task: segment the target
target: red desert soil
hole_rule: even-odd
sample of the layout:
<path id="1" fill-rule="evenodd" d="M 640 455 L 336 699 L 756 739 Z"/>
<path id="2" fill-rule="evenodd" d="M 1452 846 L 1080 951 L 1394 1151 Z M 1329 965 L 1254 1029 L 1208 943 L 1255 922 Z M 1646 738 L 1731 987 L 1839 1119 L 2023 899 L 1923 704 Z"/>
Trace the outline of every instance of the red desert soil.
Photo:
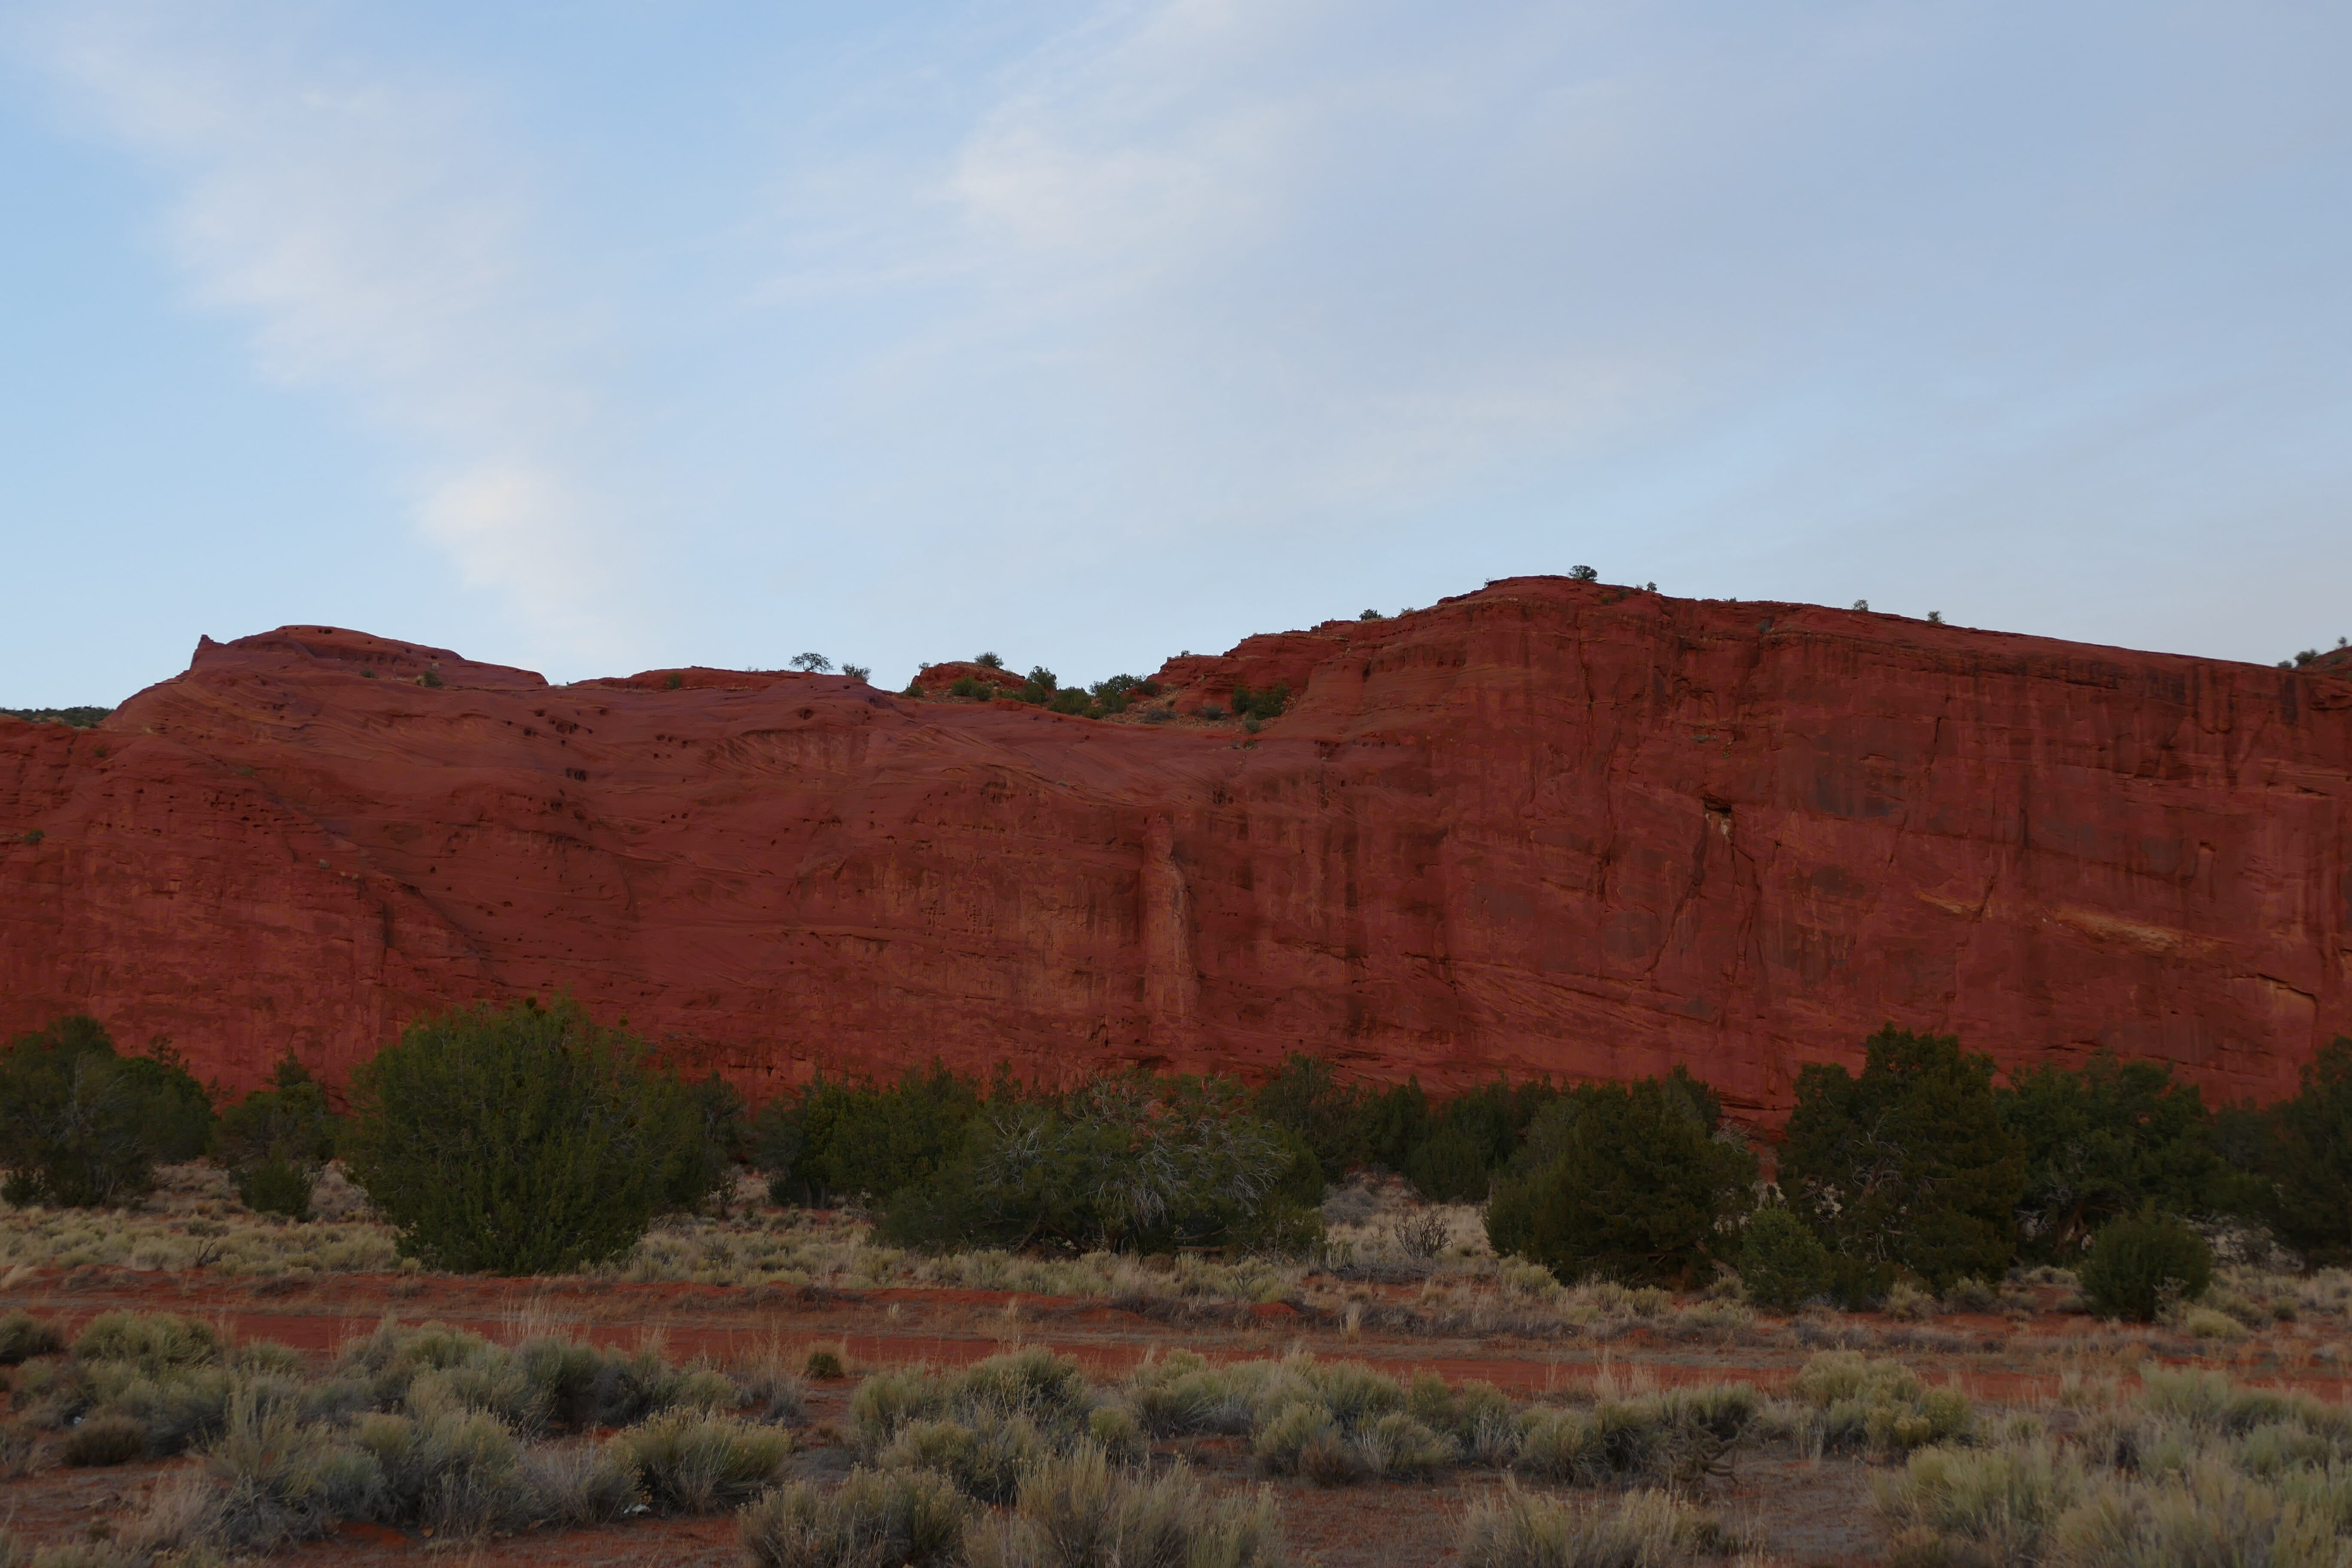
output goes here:
<path id="1" fill-rule="evenodd" d="M 1098 1379 L 1117 1378 L 1149 1352 L 1189 1347 L 1219 1360 L 1283 1355 L 1296 1350 L 1379 1363 L 1393 1373 L 1485 1378 L 1523 1397 L 1584 1385 L 1603 1375 L 1643 1385 L 1738 1377 L 1768 1385 L 1785 1382 L 1803 1356 L 1677 1344 L 1544 1347 L 1502 1342 L 1351 1335 L 1291 1310 L 1236 1313 L 1229 1323 L 1170 1324 L 1090 1300 L 916 1288 L 807 1293 L 664 1284 L 583 1284 L 398 1276 L 327 1276 L 289 1292 L 279 1284 L 88 1269 L 26 1275 L 0 1296 L 0 1308 L 32 1310 L 69 1330 L 100 1311 L 123 1308 L 179 1312 L 306 1351 L 318 1364 L 390 1310 L 405 1321 L 439 1321 L 509 1340 L 526 1324 L 575 1329 L 602 1342 L 632 1344 L 656 1333 L 671 1358 L 744 1356 L 771 1346 L 846 1349 L 851 1378 L 813 1385 L 801 1473 L 836 1476 L 851 1462 L 845 1450 L 826 1445 L 825 1427 L 845 1426 L 847 1398 L 860 1372 L 921 1360 L 950 1365 L 1000 1352 L 1013 1343 L 1045 1344 L 1076 1357 Z M 1297 1479 L 1273 1482 L 1297 1560 L 1320 1568 L 1393 1568 L 1452 1561 L 1461 1510 L 1500 1479 L 1473 1471 L 1434 1484 L 1321 1489 Z M 1774 1543 L 1776 1563 L 1867 1563 L 1879 1541 L 1867 1517 L 1864 1467 L 1755 1460 L 1709 1494 L 1727 1518 Z M 464 1562 L 486 1564 L 743 1564 L 730 1520 L 646 1521 L 592 1531 L 539 1532 L 463 1547 Z M 0 1509 L 29 1540 L 56 1541 L 136 1510 L 154 1484 L 191 1460 L 144 1462 L 108 1470 L 55 1469 L 0 1487 Z M 355 1565 L 401 1562 L 444 1550 L 421 1535 L 357 1524 L 287 1555 L 289 1563 Z M 1245 1489 L 1262 1484 L 1239 1440 L 1205 1437 L 1173 1445 L 1213 1487 Z"/>
<path id="2" fill-rule="evenodd" d="M 941 694 L 953 665 L 918 700 L 838 677 L 689 669 L 551 688 L 535 675 L 341 628 L 299 626 L 198 649 L 189 671 L 138 694 L 94 731 L 0 719 L 0 1031 L 87 1008 L 133 1047 L 167 1035 L 205 1079 L 249 1087 L 289 1047 L 332 1083 L 425 1008 L 562 988 L 764 1096 L 809 1074 L 928 1062 L 1061 1075 L 1125 1062 L 1254 1071 L 1302 1047 L 1364 1073 L 1454 1087 L 1491 1075 L 1627 1076 L 1688 1062 L 1750 1121 L 1776 1121 L 1802 1062 L 1846 1058 L 1879 1023 L 1955 1031 L 2006 1065 L 2096 1048 L 2170 1061 L 2222 1100 L 2281 1095 L 2316 1045 L 2352 1023 L 2352 679 L 2334 660 L 2296 671 L 2063 643 L 1811 605 L 1683 600 L 1559 579 L 1524 577 L 1389 621 L 1336 621 L 1165 664 L 1175 721 L 1095 721 Z M 1281 681 L 1293 706 L 1254 735 L 1200 711 Z"/>
<path id="3" fill-rule="evenodd" d="M 980 1290 L 900 1288 L 835 1291 L 399 1276 L 324 1276 L 301 1285 L 89 1268 L 22 1274 L 0 1296 L 0 1309 L 26 1308 L 71 1327 L 107 1309 L 178 1311 L 305 1351 L 318 1363 L 390 1310 L 405 1321 L 441 1321 L 508 1340 L 530 1327 L 572 1329 L 604 1342 L 631 1344 L 656 1334 L 672 1359 L 746 1357 L 781 1344 L 794 1361 L 813 1347 L 845 1352 L 853 1377 L 814 1385 L 797 1468 L 810 1477 L 838 1476 L 851 1461 L 827 1430 L 843 1426 L 856 1373 L 909 1362 L 959 1364 L 1020 1344 L 1044 1344 L 1077 1358 L 1098 1380 L 1115 1379 L 1147 1353 L 1188 1347 L 1217 1360 L 1277 1356 L 1300 1349 L 1328 1359 L 1360 1358 L 1395 1373 L 1486 1379 L 1523 1398 L 1587 1390 L 1602 1381 L 1625 1388 L 1723 1380 L 1780 1387 L 1813 1352 L 1786 1340 L 1676 1340 L 1637 1331 L 1606 1343 L 1348 1332 L 1328 1315 L 1289 1308 L 1212 1310 L 1206 1321 L 1185 1321 L 1180 1309 Z M 1882 1341 L 1916 1340 L 1886 1349 L 1932 1382 L 1955 1381 L 1979 1403 L 2034 1405 L 2055 1393 L 2063 1369 L 2124 1376 L 2147 1354 L 2144 1340 L 2107 1344 L 2086 1318 L 1949 1316 L 1916 1327 L 1857 1316 L 1845 1323 Z M 1321 1568 L 1395 1568 L 1451 1561 L 1461 1509 L 1501 1480 L 1474 1469 L 1433 1484 L 1320 1489 L 1294 1479 L 1273 1483 L 1297 1561 Z M 1870 1467 L 1852 1460 L 1809 1461 L 1749 1455 L 1707 1493 L 1710 1504 L 1764 1550 L 1760 1563 L 1790 1568 L 1873 1563 L 1884 1544 L 1868 1508 Z M 726 1520 L 646 1521 L 594 1531 L 536 1533 L 463 1548 L 466 1562 L 490 1564 L 738 1564 L 746 1562 Z M 55 1470 L 0 1486 L 0 1511 L 32 1540 L 56 1540 L 134 1510 L 147 1489 L 183 1460 L 96 1471 Z M 2286 1384 L 2341 1400 L 2347 1380 L 2310 1359 L 2312 1347 L 2261 1335 L 2200 1358 L 2245 1383 Z M 440 1549 L 425 1539 L 378 1527 L 355 1527 L 291 1554 L 292 1562 L 357 1565 L 404 1561 Z M 1199 1438 L 1174 1446 L 1216 1487 L 1261 1485 L 1242 1443 Z"/>

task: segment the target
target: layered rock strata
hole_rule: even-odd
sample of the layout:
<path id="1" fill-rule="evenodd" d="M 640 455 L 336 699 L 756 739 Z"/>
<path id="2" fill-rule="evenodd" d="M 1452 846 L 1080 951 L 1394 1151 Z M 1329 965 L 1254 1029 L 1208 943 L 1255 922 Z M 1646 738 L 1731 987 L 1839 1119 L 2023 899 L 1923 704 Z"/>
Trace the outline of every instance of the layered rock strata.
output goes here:
<path id="1" fill-rule="evenodd" d="M 815 1072 L 870 1072 L 930 1061 L 1058 1076 L 1117 1062 L 1254 1073 L 1302 1048 L 1363 1074 L 1454 1088 L 1493 1075 L 1623 1076 L 1689 1063 L 1751 1119 L 1779 1116 L 1801 1063 L 1845 1058 L 1879 1023 L 1951 1031 L 2010 1065 L 2109 1049 L 2172 1062 L 2219 1098 L 2282 1094 L 2315 1046 L 2352 1021 L 2352 684 L 2336 661 L 2298 671 L 2086 647 L 1809 605 L 1684 600 L 1558 579 L 1514 579 L 1393 620 L 1333 622 L 1166 664 L 1163 699 L 1101 721 L 997 701 L 893 695 L 837 676 L 686 669 L 571 685 L 350 630 L 299 626 L 198 649 L 188 671 L 139 694 L 93 731 L 0 719 L 0 1028 L 86 1008 L 134 1047 L 162 1036 L 227 1088 L 256 1083 L 288 1049 L 335 1081 L 426 1008 L 565 990 L 762 1096 Z M 1199 713 L 1281 681 L 1292 704 L 1255 731 Z"/>

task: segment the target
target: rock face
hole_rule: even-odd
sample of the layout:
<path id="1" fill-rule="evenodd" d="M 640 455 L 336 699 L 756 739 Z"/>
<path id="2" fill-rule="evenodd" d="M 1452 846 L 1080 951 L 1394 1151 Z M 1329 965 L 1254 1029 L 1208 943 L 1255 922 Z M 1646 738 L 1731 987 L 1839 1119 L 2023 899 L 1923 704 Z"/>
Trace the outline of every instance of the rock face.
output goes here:
<path id="1" fill-rule="evenodd" d="M 289 1048 L 332 1082 L 425 1008 L 564 989 L 762 1096 L 809 1075 L 929 1062 L 1066 1076 L 1101 1063 L 1258 1071 L 1299 1047 L 1363 1073 L 1453 1088 L 1489 1075 L 1634 1075 L 1687 1062 L 1752 1119 L 1777 1119 L 1805 1061 L 1848 1059 L 1879 1023 L 1956 1032 L 2008 1065 L 2107 1048 L 2172 1062 L 2221 1098 L 2282 1094 L 2315 1046 L 2352 1022 L 2352 678 L 2055 643 L 1807 605 L 1684 601 L 1559 579 L 1520 579 L 1389 621 L 1337 622 L 1167 664 L 1160 699 L 1111 721 L 1053 715 L 1015 702 L 895 697 L 842 677 L 680 669 L 552 689 L 535 675 L 347 631 L 301 626 L 217 646 L 89 731 L 0 721 L 0 1029 L 86 1008 L 133 1047 L 167 1035 L 205 1077 L 250 1086 Z M 1281 681 L 1292 706 L 1255 733 L 1196 712 Z"/>

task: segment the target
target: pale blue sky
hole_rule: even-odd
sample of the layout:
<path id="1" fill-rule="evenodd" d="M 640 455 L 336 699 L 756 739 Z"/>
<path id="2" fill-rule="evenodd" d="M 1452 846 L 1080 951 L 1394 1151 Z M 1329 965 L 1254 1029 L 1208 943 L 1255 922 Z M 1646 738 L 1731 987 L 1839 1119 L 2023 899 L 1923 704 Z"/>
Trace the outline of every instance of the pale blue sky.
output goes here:
<path id="1" fill-rule="evenodd" d="M 687 662 L 771 668 L 813 647 L 900 685 L 919 662 L 990 648 L 1079 678 L 1579 562 L 1678 594 L 1847 603 L 2052 636 L 2268 661 L 2352 629 L 2352 10 L 2339 4 L 1393 4 L 1387 0 L 1047 0 L 783 7 L 701 0 L 371 5 L 278 0 L 0 0 L 0 507 L 14 592 L 0 630 L 0 704 L 112 701 L 183 667 L 193 642 L 310 620 L 442 644 L 569 678 Z"/>

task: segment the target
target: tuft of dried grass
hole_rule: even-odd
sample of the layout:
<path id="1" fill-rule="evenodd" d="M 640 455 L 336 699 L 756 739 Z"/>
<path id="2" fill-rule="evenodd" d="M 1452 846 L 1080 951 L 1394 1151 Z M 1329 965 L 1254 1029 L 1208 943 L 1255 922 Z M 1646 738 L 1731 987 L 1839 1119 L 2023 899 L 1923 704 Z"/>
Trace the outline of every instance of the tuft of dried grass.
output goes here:
<path id="1" fill-rule="evenodd" d="M 945 1478 L 925 1470 L 884 1471 L 858 1468 L 830 1492 L 799 1482 L 773 1490 L 744 1510 L 739 1520 L 739 1539 L 759 1568 L 942 1568 L 961 1562 L 970 1505 Z"/>
<path id="2" fill-rule="evenodd" d="M 1513 1482 L 1495 1496 L 1473 1505 L 1465 1516 L 1458 1547 L 1464 1568 L 1679 1568 L 1734 1553 L 1738 1544 L 1713 1514 L 1659 1490 L 1630 1492 L 1608 1511 L 1580 1510 L 1553 1499 L 1524 1492 Z"/>
<path id="3" fill-rule="evenodd" d="M 1149 1478 L 1115 1466 L 1098 1447 L 1084 1444 L 1066 1456 L 1034 1467 L 1022 1484 L 1018 1507 L 1000 1527 L 972 1531 L 966 1544 L 971 1568 L 1108 1568 L 1112 1565 L 1181 1564 L 1186 1568 L 1279 1568 L 1285 1560 L 1274 1500 L 1263 1489 L 1254 1497 L 1213 1497 L 1203 1492 L 1181 1463 Z"/>

